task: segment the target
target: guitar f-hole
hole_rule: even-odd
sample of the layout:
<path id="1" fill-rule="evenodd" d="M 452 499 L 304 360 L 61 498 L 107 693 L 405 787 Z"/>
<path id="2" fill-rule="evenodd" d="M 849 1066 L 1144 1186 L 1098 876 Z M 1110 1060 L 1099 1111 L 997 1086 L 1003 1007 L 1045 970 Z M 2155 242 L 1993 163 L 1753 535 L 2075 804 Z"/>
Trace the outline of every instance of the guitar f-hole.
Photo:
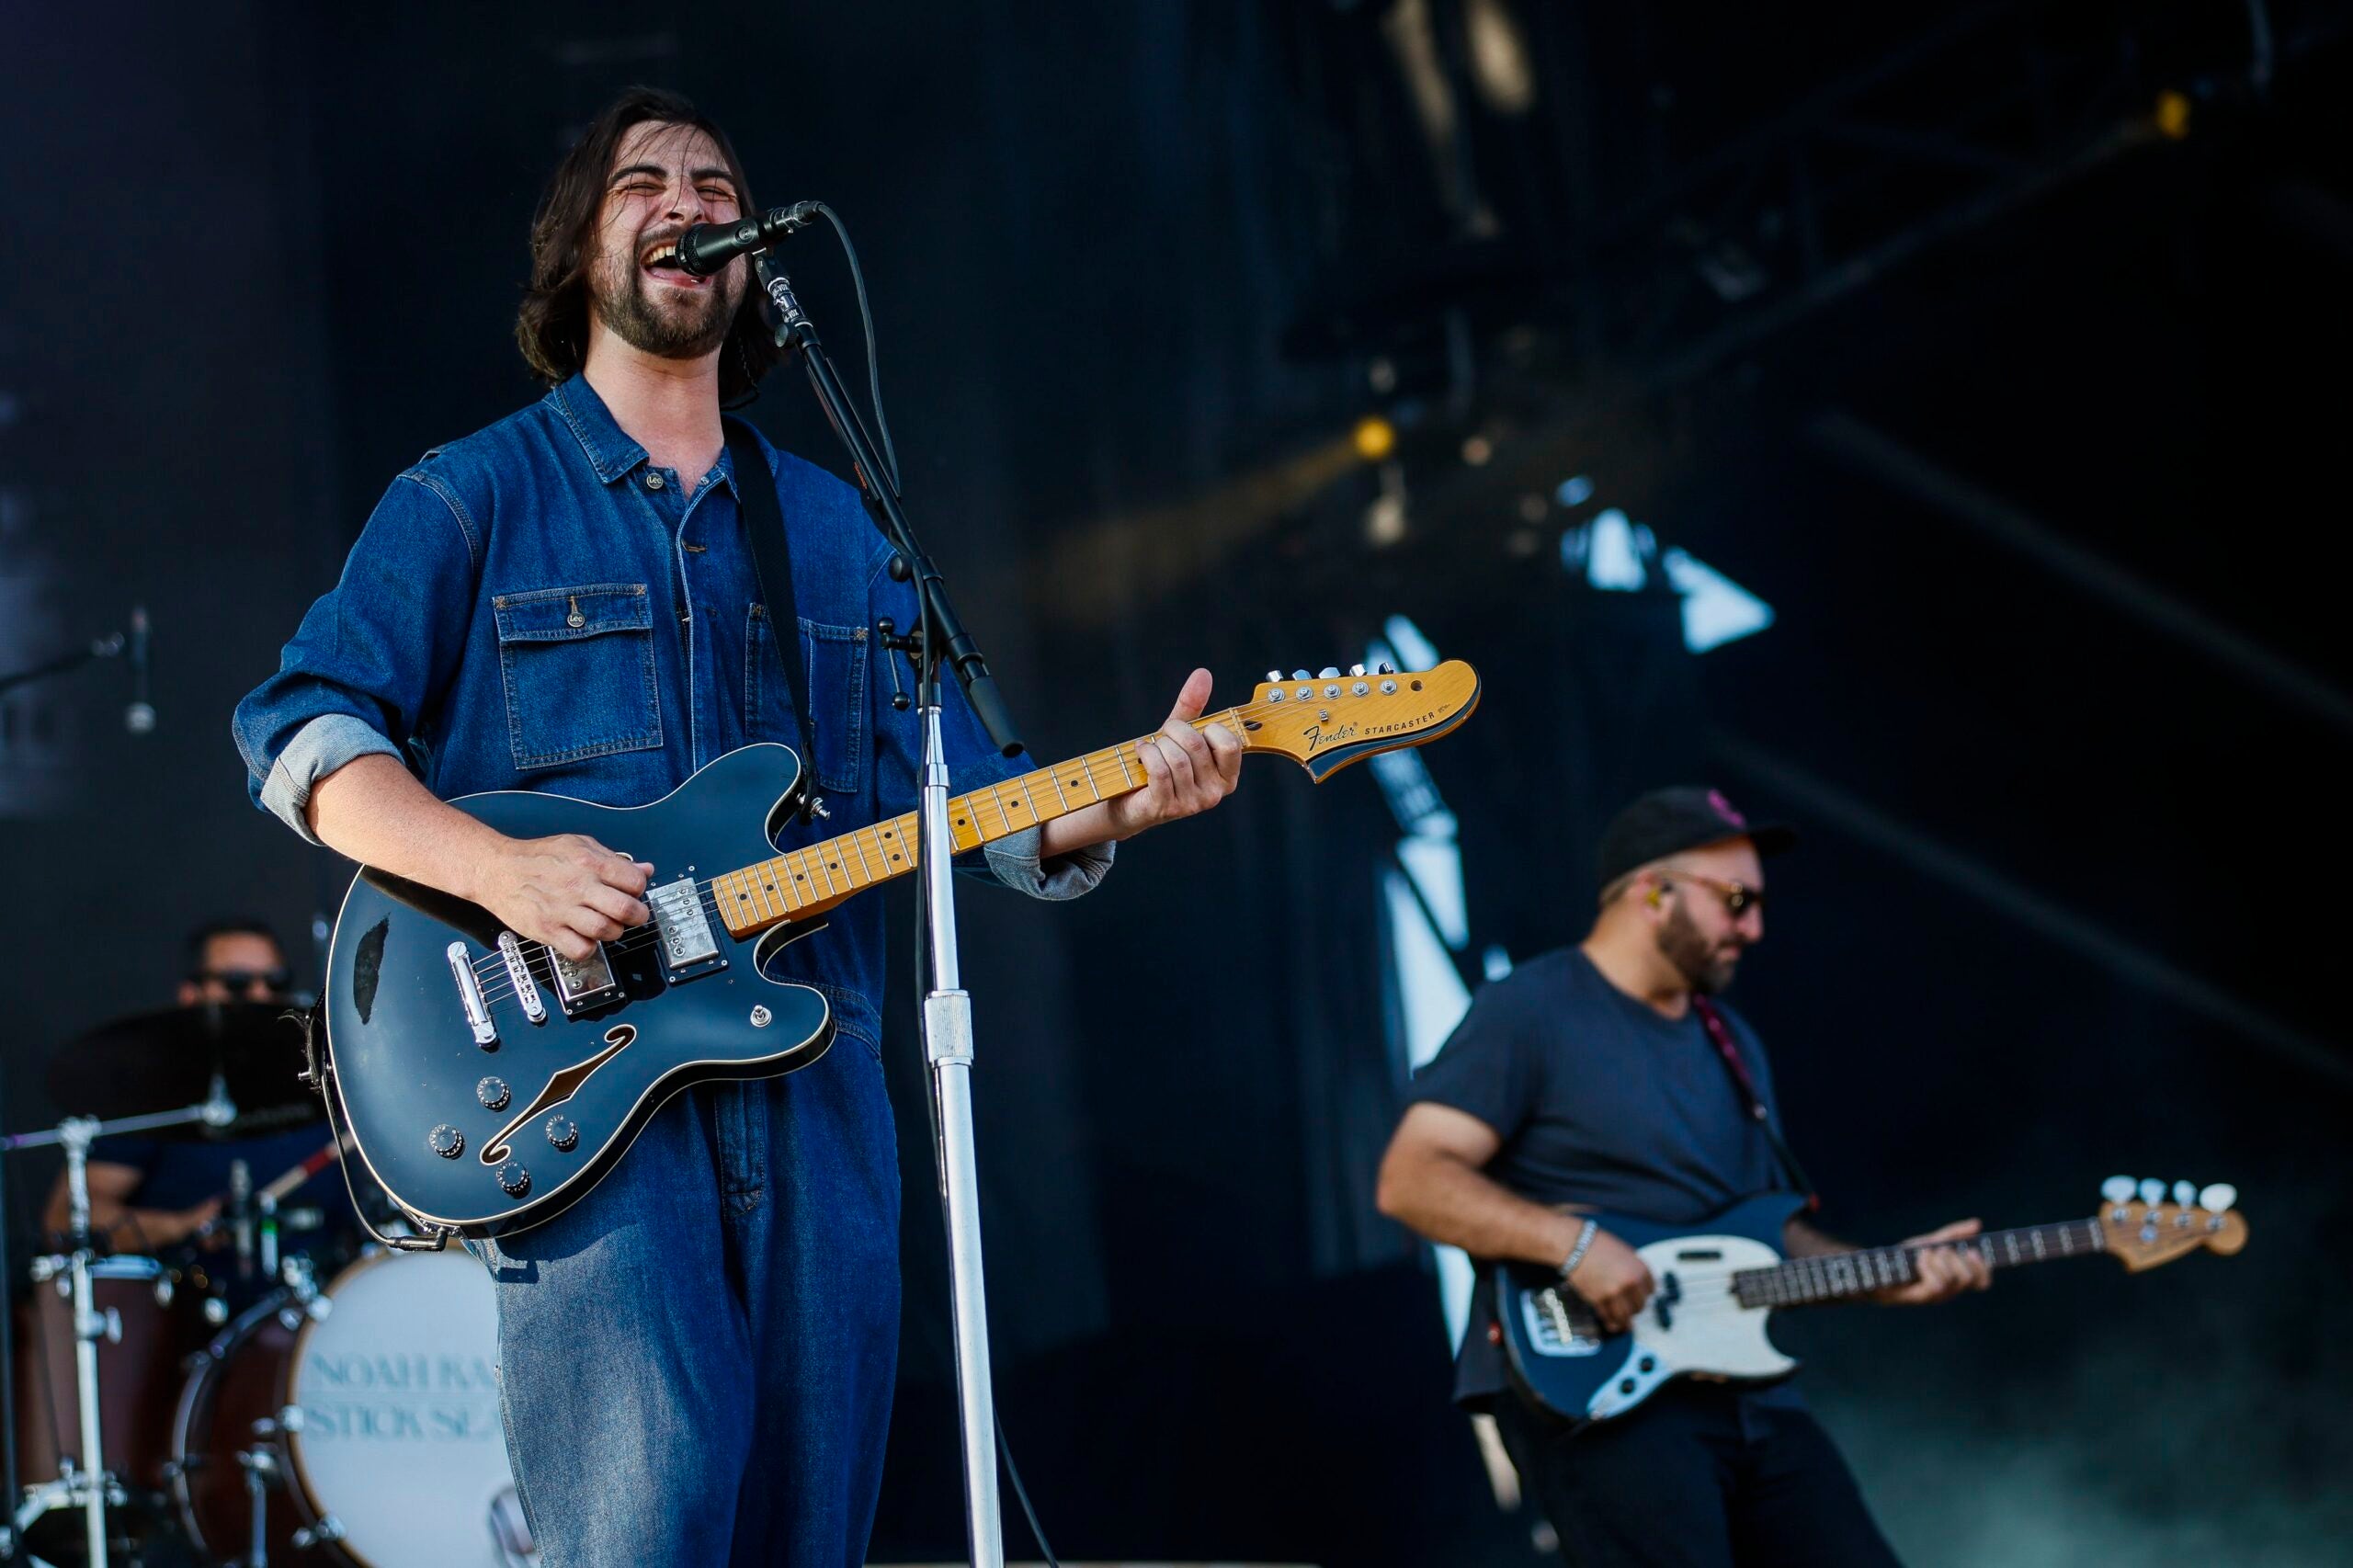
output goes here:
<path id="1" fill-rule="evenodd" d="M 521 1112 L 486 1142 L 479 1156 L 484 1165 L 496 1165 L 510 1157 L 509 1140 L 519 1129 L 540 1114 L 572 1098 L 595 1073 L 637 1038 L 636 1027 L 621 1023 L 606 1031 L 607 1048 L 588 1059 L 554 1073 L 546 1085 Z"/>

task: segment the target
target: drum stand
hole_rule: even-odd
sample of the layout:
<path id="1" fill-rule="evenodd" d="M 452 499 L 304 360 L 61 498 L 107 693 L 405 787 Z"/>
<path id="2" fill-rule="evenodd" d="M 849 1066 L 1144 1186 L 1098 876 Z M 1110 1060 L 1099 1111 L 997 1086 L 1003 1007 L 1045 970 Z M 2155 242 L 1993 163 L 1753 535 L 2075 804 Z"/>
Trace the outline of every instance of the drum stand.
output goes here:
<path id="1" fill-rule="evenodd" d="M 0 1152 L 55 1143 L 64 1153 L 70 1209 L 70 1253 L 35 1259 L 31 1269 L 38 1284 L 65 1274 L 71 1281 L 75 1344 L 75 1376 L 84 1463 L 61 1454 L 59 1477 L 29 1489 L 13 1519 L 16 1540 L 34 1520 L 51 1512 L 78 1509 L 85 1515 L 87 1568 L 108 1568 L 106 1508 L 125 1506 L 129 1499 L 120 1480 L 106 1471 L 100 1421 L 99 1338 L 119 1338 L 119 1325 L 96 1310 L 89 1269 L 97 1254 L 91 1230 L 87 1167 L 89 1145 L 97 1136 L 142 1131 L 197 1121 L 224 1127 L 236 1113 L 217 1076 L 206 1102 L 185 1109 L 102 1122 L 91 1118 L 68 1118 L 52 1131 L 0 1138 Z"/>

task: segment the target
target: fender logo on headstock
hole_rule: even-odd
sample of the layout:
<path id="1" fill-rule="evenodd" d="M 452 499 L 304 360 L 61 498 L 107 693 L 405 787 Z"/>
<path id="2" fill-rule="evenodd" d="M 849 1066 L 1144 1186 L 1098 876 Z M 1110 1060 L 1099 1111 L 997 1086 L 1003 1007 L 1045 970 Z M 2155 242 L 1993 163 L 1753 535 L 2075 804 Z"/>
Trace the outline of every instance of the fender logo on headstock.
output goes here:
<path id="1" fill-rule="evenodd" d="M 1339 744 L 1354 738 L 1358 728 L 1352 724 L 1342 724 L 1327 735 L 1321 724 L 1312 724 L 1303 732 L 1302 738 L 1306 740 L 1309 755 L 1313 755 L 1324 745 Z"/>

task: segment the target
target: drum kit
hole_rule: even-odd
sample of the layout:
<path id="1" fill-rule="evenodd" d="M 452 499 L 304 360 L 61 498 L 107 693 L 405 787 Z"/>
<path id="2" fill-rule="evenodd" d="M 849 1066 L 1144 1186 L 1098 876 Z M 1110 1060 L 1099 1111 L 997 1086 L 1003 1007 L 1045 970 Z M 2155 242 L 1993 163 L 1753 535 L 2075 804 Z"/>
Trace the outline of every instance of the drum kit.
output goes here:
<path id="1" fill-rule="evenodd" d="M 29 1264 L 30 1299 L 20 1314 L 11 1426 L 24 1486 L 0 1532 L 31 1563 L 412 1568 L 508 1568 L 535 1561 L 513 1486 L 500 1425 L 494 1302 L 486 1271 L 470 1256 L 359 1244 L 359 1233 L 399 1233 L 389 1209 L 351 1187 L 355 1222 L 337 1228 L 320 1210 L 280 1206 L 337 1159 L 321 1104 L 299 1081 L 290 1015 L 274 1005 L 228 1003 L 141 1015 L 93 1030 L 62 1053 L 48 1078 L 55 1102 L 76 1110 L 52 1129 L 0 1138 L 0 1152 L 50 1146 L 63 1151 L 70 1220 L 51 1250 Z M 286 1136 L 318 1122 L 324 1147 L 258 1187 L 235 1160 L 215 1219 L 177 1247 L 117 1252 L 93 1225 L 89 1173 L 95 1140 L 128 1135 L 221 1142 Z"/>

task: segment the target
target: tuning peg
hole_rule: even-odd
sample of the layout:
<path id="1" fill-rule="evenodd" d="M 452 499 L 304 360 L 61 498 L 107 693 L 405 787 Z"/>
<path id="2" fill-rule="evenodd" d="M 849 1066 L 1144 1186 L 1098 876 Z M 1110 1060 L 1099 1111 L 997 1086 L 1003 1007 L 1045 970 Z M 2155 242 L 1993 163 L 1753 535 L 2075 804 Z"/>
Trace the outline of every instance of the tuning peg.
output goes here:
<path id="1" fill-rule="evenodd" d="M 2130 1201 L 2134 1195 L 2137 1186 L 2135 1179 L 2127 1176 L 2118 1175 L 2106 1179 L 2101 1186 L 2102 1196 L 2109 1202 L 2119 1204 Z"/>
<path id="2" fill-rule="evenodd" d="M 1300 669 L 1292 672 L 1290 678 L 1296 681 L 1304 681 L 1313 678 L 1310 672 L 1304 669 Z"/>
<path id="3" fill-rule="evenodd" d="M 2155 1178 L 2144 1178 L 2139 1183 L 2138 1194 L 2143 1203 L 2153 1206 L 2164 1202 L 2165 1195 L 2165 1185 L 2162 1180 Z"/>
<path id="4" fill-rule="evenodd" d="M 1282 672 L 1279 669 L 1271 669 L 1266 673 L 1264 679 L 1267 683 L 1275 684 L 1279 684 L 1283 678 Z"/>
<path id="5" fill-rule="evenodd" d="M 2212 1213 L 2220 1214 L 2233 1209 L 2238 1195 L 2234 1187 L 2227 1183 L 2215 1183 L 2208 1186 L 2198 1194 L 2198 1207 Z"/>
<path id="6" fill-rule="evenodd" d="M 1382 676 L 1392 675 L 1396 673 L 1393 667 L 1386 662 L 1381 662 L 1376 668 L 1376 673 Z"/>
<path id="7" fill-rule="evenodd" d="M 1359 677 L 1367 674 L 1366 666 L 1360 663 L 1350 665 L 1347 673 L 1350 677 Z"/>
<path id="8" fill-rule="evenodd" d="M 1336 666 L 1325 666 L 1318 672 L 1316 678 L 1321 679 L 1334 679 L 1338 677 L 1340 673 Z"/>
<path id="9" fill-rule="evenodd" d="M 2187 1180 L 2177 1180 L 2172 1186 L 2172 1199 L 2178 1206 L 2188 1208 L 2193 1206 L 2198 1189 L 2194 1184 Z"/>

